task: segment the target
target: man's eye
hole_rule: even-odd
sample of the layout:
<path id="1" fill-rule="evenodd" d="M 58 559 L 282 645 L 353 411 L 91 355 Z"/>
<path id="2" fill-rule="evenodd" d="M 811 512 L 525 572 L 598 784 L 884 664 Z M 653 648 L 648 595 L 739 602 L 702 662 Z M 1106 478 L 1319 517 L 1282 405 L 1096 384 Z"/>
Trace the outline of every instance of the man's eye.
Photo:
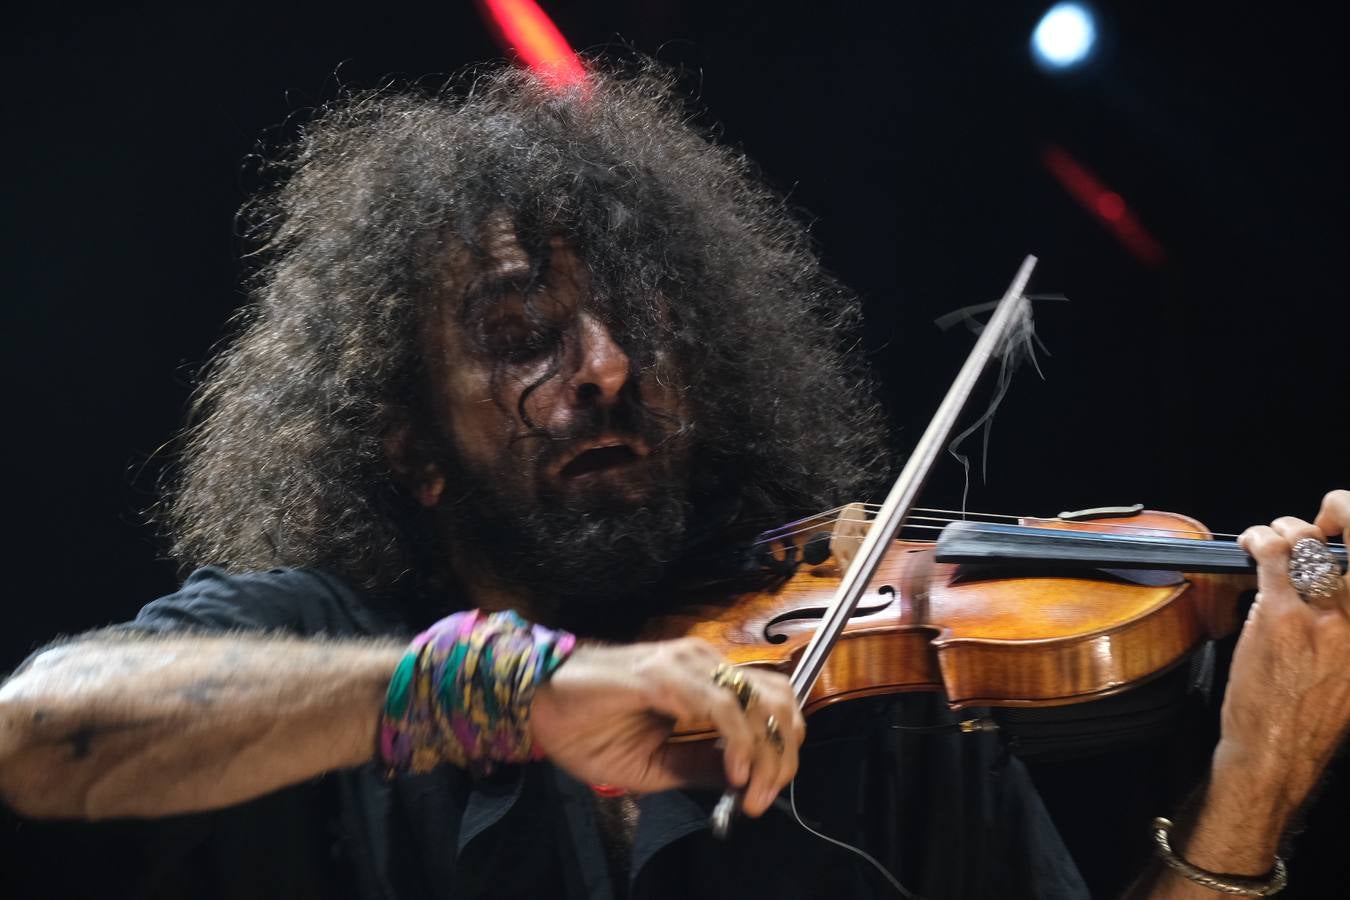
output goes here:
<path id="1" fill-rule="evenodd" d="M 486 323 L 484 342 L 486 349 L 495 356 L 512 363 L 528 362 L 552 349 L 558 338 L 558 332 L 553 328 L 532 323 L 521 317 L 512 316 L 499 318 L 493 322 Z"/>

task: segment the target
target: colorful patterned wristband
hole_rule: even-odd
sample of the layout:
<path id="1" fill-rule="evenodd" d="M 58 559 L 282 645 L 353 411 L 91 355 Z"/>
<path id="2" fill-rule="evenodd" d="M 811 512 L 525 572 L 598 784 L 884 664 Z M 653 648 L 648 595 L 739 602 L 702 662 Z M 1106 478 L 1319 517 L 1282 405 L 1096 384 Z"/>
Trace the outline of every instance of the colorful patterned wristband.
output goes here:
<path id="1" fill-rule="evenodd" d="M 513 611 L 486 614 L 475 610 L 452 614 L 413 639 L 390 682 L 379 734 L 379 755 L 391 772 L 426 772 L 445 761 L 484 775 L 500 763 L 519 763 L 535 758 L 529 731 L 530 704 L 535 690 L 570 655 L 576 640 L 573 634 L 528 623 Z"/>

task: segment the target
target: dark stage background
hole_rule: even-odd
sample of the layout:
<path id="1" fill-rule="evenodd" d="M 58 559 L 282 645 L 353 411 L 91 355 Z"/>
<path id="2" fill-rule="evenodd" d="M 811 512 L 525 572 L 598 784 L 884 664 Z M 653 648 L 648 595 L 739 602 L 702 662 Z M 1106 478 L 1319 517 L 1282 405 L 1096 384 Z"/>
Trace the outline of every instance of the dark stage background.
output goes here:
<path id="1" fill-rule="evenodd" d="M 1326 489 L 1350 484 L 1345 259 L 1347 55 L 1329 3 L 1319 9 L 1117 0 L 1099 5 L 1106 46 L 1086 72 L 1054 78 L 1032 65 L 1027 40 L 1046 4 L 1030 2 L 812 2 L 556 0 L 546 6 L 575 47 L 620 53 L 630 46 L 678 67 L 726 141 L 743 147 L 810 220 L 826 263 L 866 299 L 867 342 L 902 444 L 914 441 L 972 341 L 966 330 L 939 331 L 933 319 L 956 307 L 998 298 L 1024 253 L 1042 257 L 1034 291 L 1066 293 L 1071 302 L 1038 304 L 1044 380 L 1023 369 L 995 421 L 984 480 L 971 481 L 970 509 L 1038 514 L 1133 501 L 1192 514 L 1224 532 L 1287 513 L 1310 517 Z M 232 215 L 254 183 L 247 155 L 294 132 L 294 120 L 339 89 L 450 71 L 501 54 L 469 2 L 416 5 L 297 4 L 30 6 L 7 14 L 4 358 L 8 366 L 9 586 L 0 637 L 0 671 L 50 638 L 125 619 L 176 581 L 140 511 L 152 501 L 162 446 L 180 423 L 194 374 L 242 300 Z M 23 851 L 26 869 L 87 886 L 111 871 L 116 833 L 12 824 L 0 840 Z M 1114 853 L 1093 813 L 1062 799 L 1096 791 L 1104 802 L 1149 780 L 1149 761 L 1116 760 L 1127 773 L 1111 782 L 1067 766 L 1037 771 L 1085 867 Z M 1145 263 L 1050 175 L 1044 152 L 1059 146 L 1118 193 L 1166 255 Z M 1347 791 L 1333 784 L 1291 868 L 1294 888 L 1346 873 L 1332 846 L 1345 834 Z M 935 475 L 927 506 L 960 503 L 962 470 L 949 459 Z"/>

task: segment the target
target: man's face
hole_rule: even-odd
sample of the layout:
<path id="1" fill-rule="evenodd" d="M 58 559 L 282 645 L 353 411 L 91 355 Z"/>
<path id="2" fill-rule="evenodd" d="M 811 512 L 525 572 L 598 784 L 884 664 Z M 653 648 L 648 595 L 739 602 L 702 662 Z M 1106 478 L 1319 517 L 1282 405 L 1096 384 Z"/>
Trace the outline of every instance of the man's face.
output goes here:
<path id="1" fill-rule="evenodd" d="M 627 577 L 668 559 L 634 560 L 633 554 L 669 557 L 682 529 L 686 485 L 686 407 L 672 363 L 659 353 L 640 371 L 593 306 L 587 269 L 563 237 L 553 239 L 545 269 L 532 279 L 530 260 L 508 225 L 493 223 L 484 234 L 485 259 L 473 260 L 467 250 L 453 252 L 446 268 L 445 293 L 426 337 L 433 412 L 446 439 L 448 485 L 441 501 L 458 540 L 474 542 L 513 578 L 522 564 L 536 570 L 537 580 L 562 591 L 618 590 Z M 609 584 L 566 584 L 568 570 L 575 581 L 598 576 Z"/>

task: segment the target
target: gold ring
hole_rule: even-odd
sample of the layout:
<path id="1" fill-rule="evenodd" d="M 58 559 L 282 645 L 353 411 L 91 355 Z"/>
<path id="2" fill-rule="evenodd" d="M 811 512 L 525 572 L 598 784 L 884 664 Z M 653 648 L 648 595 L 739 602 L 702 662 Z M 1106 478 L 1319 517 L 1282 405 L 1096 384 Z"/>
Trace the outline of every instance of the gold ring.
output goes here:
<path id="1" fill-rule="evenodd" d="M 719 663 L 714 670 L 711 677 L 714 684 L 719 687 L 730 689 L 735 695 L 737 700 L 743 711 L 747 711 L 753 703 L 756 697 L 756 692 L 739 669 L 726 663 Z"/>
<path id="2" fill-rule="evenodd" d="M 782 754 L 784 750 L 784 740 L 778 723 L 775 716 L 769 715 L 766 720 L 765 725 L 765 730 L 768 741 L 778 754 Z"/>

